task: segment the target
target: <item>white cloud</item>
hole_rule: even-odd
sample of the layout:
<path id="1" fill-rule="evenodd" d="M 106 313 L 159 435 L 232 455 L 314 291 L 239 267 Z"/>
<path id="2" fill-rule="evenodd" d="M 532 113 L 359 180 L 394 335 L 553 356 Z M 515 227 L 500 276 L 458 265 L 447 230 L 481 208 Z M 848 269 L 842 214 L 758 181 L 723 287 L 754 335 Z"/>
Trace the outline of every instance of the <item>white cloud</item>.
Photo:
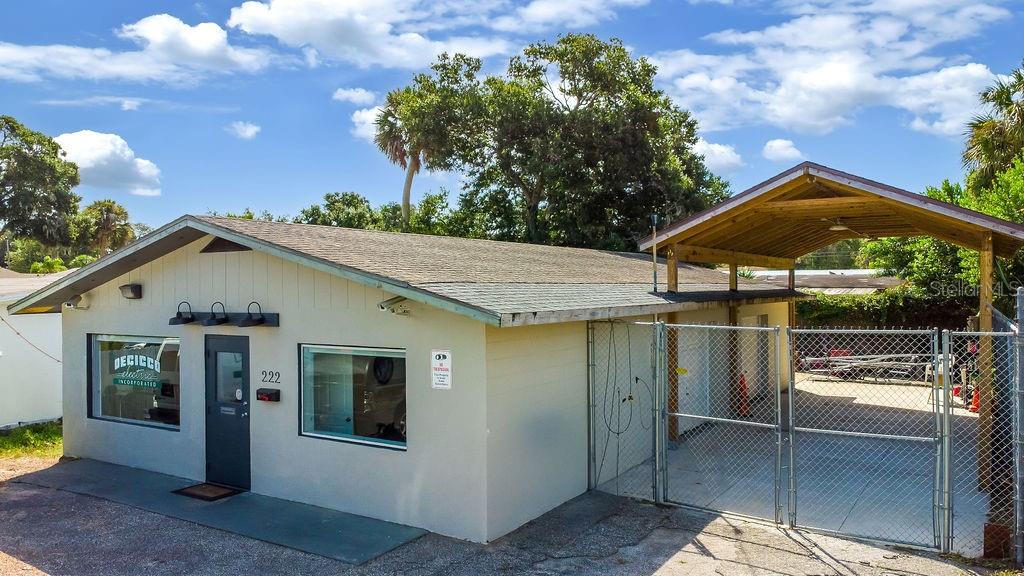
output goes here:
<path id="1" fill-rule="evenodd" d="M 94 107 L 115 106 L 124 111 L 136 111 L 144 108 L 166 110 L 188 110 L 215 113 L 221 113 L 238 112 L 238 107 L 219 106 L 196 104 L 159 99 L 131 96 L 97 95 L 93 96 L 39 100 L 38 103 L 49 106 L 70 107 Z"/>
<path id="2" fill-rule="evenodd" d="M 215 23 L 202 23 L 192 26 L 168 14 L 157 14 L 120 27 L 117 35 L 139 46 L 138 50 L 116 51 L 105 48 L 94 48 L 66 45 L 23 45 L 0 41 L 0 79 L 18 81 L 38 81 L 46 77 L 68 79 L 113 80 L 191 84 L 208 74 L 238 71 L 255 72 L 268 66 L 272 59 L 271 53 L 263 49 L 237 47 L 230 44 L 225 30 Z"/>
<path id="3" fill-rule="evenodd" d="M 555 28 L 580 28 L 593 25 L 603 21 L 613 19 L 617 8 L 641 6 L 647 4 L 648 0 L 533 0 L 524 6 L 517 8 L 510 14 L 497 17 L 490 23 L 494 29 L 510 32 L 539 31 Z"/>
<path id="4" fill-rule="evenodd" d="M 224 129 L 230 133 L 240 139 L 246 140 L 250 140 L 256 137 L 261 130 L 260 126 L 249 122 L 241 121 L 234 121 Z"/>
<path id="5" fill-rule="evenodd" d="M 784 139 L 772 139 L 765 144 L 762 150 L 763 157 L 771 161 L 780 162 L 802 160 L 804 157 L 803 153 L 795 147 L 794 143 L 790 140 Z"/>
<path id="6" fill-rule="evenodd" d="M 364 67 L 378 66 L 413 69 L 426 66 L 441 52 L 461 51 L 477 57 L 486 57 L 510 52 L 513 45 L 504 38 L 453 34 L 437 39 L 427 36 L 428 31 L 441 30 L 449 31 L 466 24 L 486 21 L 486 14 L 494 7 L 488 2 L 418 2 L 414 0 L 353 0 L 342 2 L 322 0 L 249 0 L 232 9 L 227 25 L 253 35 L 268 35 L 293 48 L 315 49 L 318 57 L 331 58 Z"/>
<path id="7" fill-rule="evenodd" d="M 332 94 L 332 99 L 336 101 L 348 102 L 353 104 L 365 106 L 374 103 L 377 97 L 375 93 L 366 89 L 357 87 L 358 88 L 339 88 Z"/>
<path id="8" fill-rule="evenodd" d="M 89 130 L 62 134 L 54 138 L 67 154 L 67 159 L 78 165 L 82 184 L 98 188 L 119 191 L 127 191 L 132 194 L 143 196 L 157 196 L 161 194 L 160 183 L 160 170 L 153 162 L 136 156 L 125 140 L 116 134 L 102 133 Z"/>
<path id="9" fill-rule="evenodd" d="M 708 142 L 702 138 L 699 138 L 693 149 L 698 154 L 704 157 L 706 166 L 713 172 L 726 173 L 737 170 L 745 165 L 740 154 L 735 150 L 735 146 Z"/>
<path id="10" fill-rule="evenodd" d="M 870 107 L 891 107 L 909 113 L 908 127 L 943 135 L 961 135 L 966 120 L 978 110 L 977 92 L 994 78 L 990 70 L 981 64 L 963 62 L 962 57 L 941 57 L 934 52 L 938 46 L 978 35 L 986 25 L 1011 16 L 996 0 L 977 0 L 969 5 L 953 0 L 774 0 L 776 12 L 787 16 L 782 23 L 758 29 L 745 30 L 727 29 L 710 34 L 704 38 L 726 49 L 715 54 L 703 54 L 688 50 L 666 51 L 652 56 L 659 69 L 659 81 L 678 104 L 694 111 L 705 132 L 766 123 L 801 132 L 826 133 L 855 121 L 858 111 Z"/>
<path id="11" fill-rule="evenodd" d="M 360 109 L 353 112 L 351 118 L 353 125 L 351 132 L 356 137 L 372 142 L 376 132 L 376 119 L 382 108 L 380 105 L 368 108 Z"/>

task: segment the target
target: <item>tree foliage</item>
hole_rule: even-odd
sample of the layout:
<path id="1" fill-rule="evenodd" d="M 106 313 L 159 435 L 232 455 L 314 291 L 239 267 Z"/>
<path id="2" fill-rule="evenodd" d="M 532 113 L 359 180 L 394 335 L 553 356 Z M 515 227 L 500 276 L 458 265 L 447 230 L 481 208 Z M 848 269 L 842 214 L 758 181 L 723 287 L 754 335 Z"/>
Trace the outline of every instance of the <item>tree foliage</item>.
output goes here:
<path id="1" fill-rule="evenodd" d="M 459 207 L 452 209 L 448 203 L 448 193 L 444 189 L 435 193 L 427 193 L 419 202 L 410 207 L 408 224 L 403 221 L 401 206 L 393 202 L 374 208 L 366 197 L 353 192 L 331 193 L 325 195 L 323 203 L 312 205 L 300 211 L 294 222 L 301 223 L 389 231 L 406 231 L 416 233 L 436 235 L 451 235 L 467 237 L 483 237 L 483 231 L 477 224 L 478 213 L 461 203 Z"/>
<path id="2" fill-rule="evenodd" d="M 479 77 L 480 61 L 466 56 L 441 56 L 429 74 L 417 76 L 409 87 L 392 92 L 377 121 L 377 144 L 394 163 L 411 170 L 418 161 L 433 170 L 460 170 L 465 178 L 465 189 L 459 200 L 459 225 L 454 229 L 498 239 L 630 250 L 648 230 L 649 215 L 656 213 L 670 221 L 704 208 L 728 195 L 726 183 L 709 172 L 694 150 L 697 122 L 654 86 L 655 67 L 644 58 L 633 58 L 619 40 L 603 41 L 592 35 L 568 34 L 551 43 L 534 43 L 510 61 L 504 74 Z"/>
<path id="3" fill-rule="evenodd" d="M 407 171 L 402 194 L 401 215 L 404 225 L 410 222 L 411 189 L 414 176 L 423 166 L 429 170 L 449 170 L 454 168 L 462 152 L 468 150 L 472 143 L 467 140 L 474 131 L 473 123 L 479 116 L 479 84 L 476 77 L 481 67 L 480 61 L 460 54 L 452 56 L 443 53 L 431 68 L 432 73 L 417 74 L 410 85 L 390 92 L 376 119 L 375 143 L 391 162 Z"/>
<path id="4" fill-rule="evenodd" d="M 0 116 L 0 236 L 8 232 L 16 236 L 33 238 L 42 242 L 55 243 L 66 241 L 67 222 L 76 210 L 80 198 L 71 191 L 79 182 L 78 168 L 75 164 L 64 159 L 64 153 L 55 141 L 44 134 L 29 129 L 10 116 Z"/>
<path id="5" fill-rule="evenodd" d="M 989 109 L 986 113 L 975 117 L 968 126 L 968 136 L 963 158 L 966 167 L 971 171 L 975 186 L 981 189 L 989 187 L 1000 172 L 1007 170 L 1024 148 L 1024 68 L 1015 68 L 1006 79 L 998 78 L 994 84 L 980 94 L 980 101 Z"/>
<path id="6" fill-rule="evenodd" d="M 44 256 L 43 260 L 32 263 L 28 272 L 35 274 L 46 274 L 64 271 L 68 269 L 63 259 L 58 257 Z"/>

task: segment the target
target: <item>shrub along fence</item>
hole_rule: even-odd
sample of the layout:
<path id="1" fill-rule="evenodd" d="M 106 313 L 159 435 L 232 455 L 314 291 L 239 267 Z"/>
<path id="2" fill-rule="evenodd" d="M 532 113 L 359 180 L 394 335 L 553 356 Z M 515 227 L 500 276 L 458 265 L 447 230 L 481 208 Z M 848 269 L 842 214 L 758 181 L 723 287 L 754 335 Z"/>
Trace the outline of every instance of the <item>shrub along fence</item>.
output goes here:
<path id="1" fill-rule="evenodd" d="M 892 326 L 940 328 L 954 330 L 962 330 L 967 326 L 968 318 L 977 314 L 978 300 L 976 296 L 951 296 L 931 294 L 911 288 L 899 287 L 868 295 L 833 295 L 817 294 L 815 300 L 800 301 L 796 305 L 798 325 L 805 327 L 841 326 L 858 327 Z"/>

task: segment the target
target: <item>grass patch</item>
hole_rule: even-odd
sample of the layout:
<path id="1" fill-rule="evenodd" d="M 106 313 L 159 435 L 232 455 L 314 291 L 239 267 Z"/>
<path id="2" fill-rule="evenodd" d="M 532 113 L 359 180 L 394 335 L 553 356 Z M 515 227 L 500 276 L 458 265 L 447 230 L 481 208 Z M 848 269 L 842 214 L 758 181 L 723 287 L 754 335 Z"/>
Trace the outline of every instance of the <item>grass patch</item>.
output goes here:
<path id="1" fill-rule="evenodd" d="M 4 431 L 0 431 L 0 458 L 11 458 L 24 456 L 45 457 L 60 457 L 63 453 L 62 425 L 58 422 L 52 422 L 27 426 Z"/>

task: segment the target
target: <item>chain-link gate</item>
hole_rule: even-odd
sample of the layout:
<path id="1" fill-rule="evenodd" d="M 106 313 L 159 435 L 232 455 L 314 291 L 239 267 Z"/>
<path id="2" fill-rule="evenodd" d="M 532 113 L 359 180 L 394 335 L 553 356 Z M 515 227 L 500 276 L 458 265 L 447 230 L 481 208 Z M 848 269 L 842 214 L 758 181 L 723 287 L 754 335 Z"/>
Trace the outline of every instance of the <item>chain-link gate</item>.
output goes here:
<path id="1" fill-rule="evenodd" d="M 793 483 L 789 506 L 792 524 L 873 539 L 936 547 L 940 546 L 941 389 L 934 388 L 941 370 L 937 331 L 929 330 L 790 329 L 793 387 L 787 395 L 791 414 L 789 430 Z"/>
<path id="2" fill-rule="evenodd" d="M 1014 332 L 945 332 L 943 338 L 945 373 L 951 376 L 945 384 L 945 396 L 948 400 L 943 413 L 948 439 L 944 490 L 948 500 L 946 549 L 969 556 L 979 556 L 988 549 L 989 556 L 1011 547 L 1019 510 L 1019 466 L 1019 428 L 1018 367 L 1018 338 Z"/>
<path id="3" fill-rule="evenodd" d="M 656 325 L 648 323 L 616 322 L 592 322 L 589 326 L 590 419 L 591 450 L 590 461 L 591 487 L 618 495 L 652 500 L 657 499 L 655 491 L 655 429 L 660 418 L 655 399 L 656 377 Z"/>
<path id="4" fill-rule="evenodd" d="M 1021 429 L 1020 348 L 1024 343 L 1011 323 L 998 332 L 874 329 L 786 329 L 757 326 L 675 325 L 660 323 L 592 322 L 589 329 L 590 363 L 591 487 L 621 495 L 761 518 L 771 521 L 881 541 L 898 542 L 976 556 L 1021 547 L 1021 472 L 1024 468 Z"/>
<path id="5" fill-rule="evenodd" d="M 779 332 L 777 328 L 696 325 L 666 325 L 666 407 L 664 475 L 665 499 L 669 502 L 769 519 L 780 519 L 781 440 Z"/>

